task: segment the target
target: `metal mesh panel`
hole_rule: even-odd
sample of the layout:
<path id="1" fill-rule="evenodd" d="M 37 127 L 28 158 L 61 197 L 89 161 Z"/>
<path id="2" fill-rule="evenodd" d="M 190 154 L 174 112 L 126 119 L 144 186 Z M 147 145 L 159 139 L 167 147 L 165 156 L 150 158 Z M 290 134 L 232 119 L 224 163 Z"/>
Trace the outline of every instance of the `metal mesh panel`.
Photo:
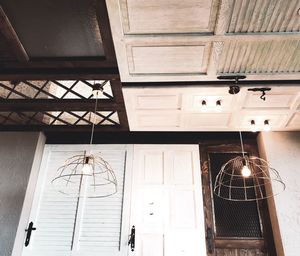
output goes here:
<path id="1" fill-rule="evenodd" d="M 237 202 L 225 200 L 218 197 L 214 195 L 213 199 L 214 207 L 215 220 L 216 232 L 216 237 L 235 238 L 261 238 L 262 234 L 258 210 L 256 202 Z M 214 184 L 217 175 L 223 164 L 229 160 L 239 155 L 235 153 L 209 153 L 212 184 Z M 254 191 L 248 191 L 254 194 L 256 192 L 252 189 Z"/>

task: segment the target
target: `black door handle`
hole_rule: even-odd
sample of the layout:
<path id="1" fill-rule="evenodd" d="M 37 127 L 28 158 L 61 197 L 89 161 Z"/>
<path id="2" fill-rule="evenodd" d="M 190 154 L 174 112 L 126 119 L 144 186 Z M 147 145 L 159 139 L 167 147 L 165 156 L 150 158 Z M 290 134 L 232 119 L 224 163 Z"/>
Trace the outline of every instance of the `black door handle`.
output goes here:
<path id="1" fill-rule="evenodd" d="M 128 243 L 129 246 L 130 244 L 131 251 L 134 251 L 135 247 L 135 226 L 132 226 L 130 237 Z"/>
<path id="2" fill-rule="evenodd" d="M 34 228 L 33 226 L 33 222 L 30 222 L 28 227 L 29 228 L 25 230 L 27 233 L 25 241 L 25 247 L 27 247 L 29 245 L 32 231 L 36 230 L 35 226 Z"/>

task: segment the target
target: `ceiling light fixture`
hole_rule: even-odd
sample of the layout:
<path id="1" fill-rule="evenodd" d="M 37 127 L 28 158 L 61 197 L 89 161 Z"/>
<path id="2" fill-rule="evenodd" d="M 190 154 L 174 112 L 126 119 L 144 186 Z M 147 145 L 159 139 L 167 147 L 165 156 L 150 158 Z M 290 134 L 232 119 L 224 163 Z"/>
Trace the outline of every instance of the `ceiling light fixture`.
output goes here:
<path id="1" fill-rule="evenodd" d="M 238 156 L 226 162 L 222 167 L 216 178 L 214 185 L 214 194 L 221 198 L 231 201 L 255 201 L 272 197 L 285 190 L 285 185 L 277 171 L 269 165 L 269 163 L 263 159 L 255 156 L 248 156 L 244 150 L 243 141 L 241 132 L 239 132 L 242 151 L 242 156 Z"/>
<path id="2" fill-rule="evenodd" d="M 216 103 L 216 112 L 222 112 L 222 109 L 221 100 L 217 100 Z"/>
<path id="3" fill-rule="evenodd" d="M 251 131 L 253 132 L 257 132 L 257 130 L 256 125 L 254 120 L 251 120 Z"/>
<path id="4" fill-rule="evenodd" d="M 201 107 L 201 112 L 207 112 L 208 108 L 207 109 L 207 104 L 205 100 L 202 100 Z"/>
<path id="5" fill-rule="evenodd" d="M 264 129 L 263 127 L 264 131 L 269 132 L 271 130 L 271 126 L 270 125 L 269 120 L 265 120 L 264 123 Z"/>
<path id="6" fill-rule="evenodd" d="M 240 130 L 239 135 L 242 154 L 236 157 L 231 159 L 224 164 L 222 166 L 216 177 L 213 190 L 215 195 L 226 200 L 233 201 L 256 201 L 272 197 L 283 191 L 286 187 L 279 174 L 278 171 L 271 167 L 268 162 L 261 158 L 249 155 L 244 151 L 244 147 L 242 133 Z M 251 119 L 251 126 L 255 125 L 255 121 Z M 265 124 L 269 125 L 268 120 L 265 120 Z"/>
<path id="7" fill-rule="evenodd" d="M 117 192 L 117 180 L 114 171 L 108 162 L 103 159 L 100 153 L 92 154 L 92 152 L 87 153 L 85 150 L 84 153 L 70 157 L 65 162 L 65 164 L 58 168 L 56 177 L 52 179 L 51 183 L 57 191 L 69 196 L 76 197 L 101 198 L 111 196 Z M 92 93 L 95 98 L 95 106 L 93 114 L 95 117 L 97 114 L 97 109 L 98 99 L 103 92 L 103 87 L 107 82 L 106 80 L 103 84 L 96 83 L 93 86 L 93 91 Z M 95 120 L 91 121 L 91 112 L 90 114 L 90 121 L 92 125 L 90 140 L 90 144 L 92 146 L 95 126 Z"/>

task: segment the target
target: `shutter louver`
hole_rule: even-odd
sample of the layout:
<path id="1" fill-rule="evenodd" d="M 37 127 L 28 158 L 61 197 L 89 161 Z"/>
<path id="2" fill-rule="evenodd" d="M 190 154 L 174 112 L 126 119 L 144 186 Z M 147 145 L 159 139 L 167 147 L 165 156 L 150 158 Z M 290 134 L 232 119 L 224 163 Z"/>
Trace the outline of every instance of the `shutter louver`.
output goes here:
<path id="1" fill-rule="evenodd" d="M 99 255 L 99 252 L 104 252 L 106 256 L 115 255 L 119 252 L 121 232 L 121 224 L 123 197 L 123 188 L 126 154 L 126 146 L 106 146 L 104 147 L 94 146 L 90 149 L 95 149 L 92 153 L 101 152 L 102 157 L 111 165 L 115 173 L 118 184 L 118 192 L 111 196 L 103 198 L 74 198 L 57 192 L 51 184 L 51 181 L 57 173 L 57 169 L 63 164 L 66 159 L 74 155 L 83 153 L 83 151 L 70 150 L 70 147 L 65 150 L 63 145 L 60 146 L 47 146 L 51 149 L 45 153 L 42 167 L 47 170 L 41 170 L 44 174 L 39 176 L 38 185 L 42 189 L 37 189 L 34 200 L 37 201 L 32 205 L 37 209 L 32 209 L 32 219 L 37 229 L 32 234 L 30 246 L 23 249 L 23 256 L 60 256 L 85 255 L 94 256 Z M 73 189 L 79 191 L 79 184 L 75 184 Z"/>

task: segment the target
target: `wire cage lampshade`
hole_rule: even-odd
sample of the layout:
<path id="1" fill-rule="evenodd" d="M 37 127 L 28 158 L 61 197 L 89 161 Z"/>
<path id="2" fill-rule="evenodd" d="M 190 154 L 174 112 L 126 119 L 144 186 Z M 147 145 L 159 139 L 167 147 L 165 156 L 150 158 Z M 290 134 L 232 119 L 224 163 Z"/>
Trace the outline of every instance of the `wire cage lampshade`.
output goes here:
<path id="1" fill-rule="evenodd" d="M 58 168 L 56 176 L 50 181 L 56 190 L 66 195 L 73 197 L 102 198 L 114 195 L 117 191 L 118 186 L 116 176 L 110 164 L 104 160 L 100 153 L 94 154 L 88 154 L 85 150 L 83 154 L 75 155 L 67 159 L 63 165 Z M 108 82 L 106 81 L 101 84 L 99 83 L 94 83 L 92 94 L 96 99 L 95 104 L 94 115 L 97 111 L 98 98 L 103 91 L 103 86 Z M 90 141 L 90 145 L 92 145 L 93 141 L 95 122 L 92 122 Z"/>
<path id="2" fill-rule="evenodd" d="M 69 158 L 65 161 L 65 164 L 58 169 L 58 174 L 51 182 L 55 189 L 63 194 L 73 197 L 78 197 L 99 198 L 111 196 L 117 192 L 117 180 L 112 168 L 99 154 L 93 155 L 89 155 L 84 154 L 80 155 L 76 155 Z"/>
<path id="3" fill-rule="evenodd" d="M 269 165 L 269 163 L 263 159 L 255 156 L 242 155 L 231 159 L 222 166 L 220 171 L 217 176 L 214 185 L 214 194 L 221 198 L 232 201 L 254 201 L 269 198 L 274 196 L 285 190 L 285 185 L 277 171 Z"/>

